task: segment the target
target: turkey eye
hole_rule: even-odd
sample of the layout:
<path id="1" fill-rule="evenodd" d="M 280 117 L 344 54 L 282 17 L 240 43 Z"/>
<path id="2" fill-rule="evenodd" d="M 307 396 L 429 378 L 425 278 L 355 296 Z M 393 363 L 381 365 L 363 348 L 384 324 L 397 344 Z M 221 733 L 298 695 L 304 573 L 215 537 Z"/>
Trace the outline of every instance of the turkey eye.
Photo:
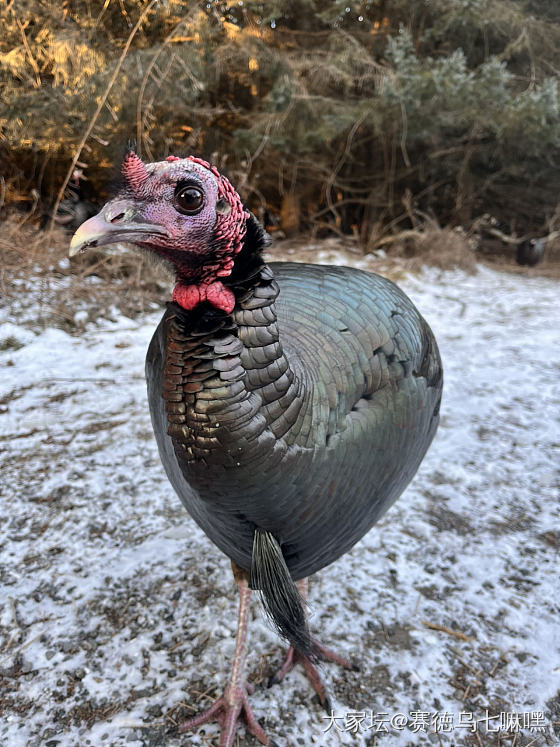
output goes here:
<path id="1" fill-rule="evenodd" d="M 176 188 L 174 199 L 175 206 L 179 212 L 189 215 L 197 214 L 202 209 L 204 202 L 203 192 L 198 188 L 194 186 L 181 186 Z"/>

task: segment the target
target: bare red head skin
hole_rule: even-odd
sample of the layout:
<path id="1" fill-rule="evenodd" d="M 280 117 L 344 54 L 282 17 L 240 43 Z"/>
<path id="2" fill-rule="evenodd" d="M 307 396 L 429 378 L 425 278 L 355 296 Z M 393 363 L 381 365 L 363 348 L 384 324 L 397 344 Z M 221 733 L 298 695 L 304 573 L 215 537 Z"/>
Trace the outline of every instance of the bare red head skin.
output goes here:
<path id="1" fill-rule="evenodd" d="M 236 304 L 233 292 L 223 284 L 222 279 L 229 276 L 233 268 L 235 255 L 241 250 L 249 215 L 244 209 L 239 196 L 228 180 L 207 162 L 195 157 L 181 158 L 171 156 L 162 162 L 144 164 L 135 153 L 129 152 L 122 163 L 123 188 L 119 195 L 108 203 L 98 215 L 85 222 L 73 236 L 70 253 L 74 254 L 90 246 L 129 241 L 159 255 L 172 265 L 176 274 L 176 283 L 172 297 L 183 309 L 191 310 L 204 300 L 229 314 Z"/>

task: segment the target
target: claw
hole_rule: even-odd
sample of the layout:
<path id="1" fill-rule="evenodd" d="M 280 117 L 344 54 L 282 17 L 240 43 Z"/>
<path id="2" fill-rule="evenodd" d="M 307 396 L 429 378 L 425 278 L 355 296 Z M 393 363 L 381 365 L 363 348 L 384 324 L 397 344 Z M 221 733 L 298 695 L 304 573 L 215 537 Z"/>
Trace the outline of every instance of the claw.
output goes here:
<path id="1" fill-rule="evenodd" d="M 312 662 L 290 646 L 284 662 L 280 668 L 269 680 L 269 686 L 279 683 L 294 667 L 297 662 L 301 662 L 305 670 L 306 674 L 316 693 L 322 706 L 329 714 L 333 708 L 325 686 L 317 668 Z M 360 671 L 357 664 L 337 654 L 320 643 L 314 640 L 313 642 L 316 650 L 322 661 L 331 661 L 351 671 Z"/>
<path id="2" fill-rule="evenodd" d="M 293 647 L 290 647 L 286 656 L 286 658 L 281 668 L 274 673 L 270 678 L 268 682 L 268 687 L 271 687 L 276 684 L 279 684 L 285 676 L 288 673 L 292 670 L 299 656 L 294 650 Z"/>

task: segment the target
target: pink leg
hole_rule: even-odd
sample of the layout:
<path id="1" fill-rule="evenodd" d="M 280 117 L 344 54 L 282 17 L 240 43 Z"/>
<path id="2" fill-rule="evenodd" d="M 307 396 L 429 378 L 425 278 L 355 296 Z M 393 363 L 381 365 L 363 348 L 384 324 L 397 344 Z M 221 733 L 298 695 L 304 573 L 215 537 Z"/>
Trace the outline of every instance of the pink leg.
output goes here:
<path id="1" fill-rule="evenodd" d="M 297 662 L 301 662 L 303 664 L 306 674 L 319 698 L 322 705 L 330 712 L 330 703 L 325 686 L 317 668 L 310 660 L 305 657 L 292 647 L 290 647 L 285 658 L 284 662 L 280 668 L 271 678 L 269 682 L 269 686 L 279 683 L 294 667 Z M 316 650 L 323 661 L 331 661 L 347 669 L 359 672 L 359 668 L 349 660 L 335 653 L 316 640 L 314 638 L 314 642 Z M 296 582 L 302 599 L 306 602 L 308 589 L 308 579 L 306 578 Z"/>
<path id="2" fill-rule="evenodd" d="M 179 728 L 180 733 L 192 730 L 213 720 L 217 720 L 222 728 L 218 747 L 232 747 L 239 718 L 242 717 L 245 721 L 249 732 L 253 735 L 264 745 L 270 745 L 268 737 L 253 715 L 247 695 L 253 691 L 253 687 L 244 679 L 244 670 L 247 648 L 247 638 L 249 605 L 251 592 L 245 575 L 237 574 L 239 597 L 238 625 L 235 652 L 230 679 L 222 696 L 216 700 L 209 709 L 181 724 Z"/>

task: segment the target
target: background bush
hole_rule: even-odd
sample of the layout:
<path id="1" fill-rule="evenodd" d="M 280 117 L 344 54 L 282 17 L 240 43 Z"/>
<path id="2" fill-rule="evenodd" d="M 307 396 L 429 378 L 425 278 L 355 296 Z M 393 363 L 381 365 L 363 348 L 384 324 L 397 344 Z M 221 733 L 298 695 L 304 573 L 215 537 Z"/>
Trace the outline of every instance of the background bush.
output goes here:
<path id="1" fill-rule="evenodd" d="M 80 157 L 90 197 L 104 199 L 128 140 L 133 137 L 143 158 L 160 159 L 169 154 L 200 153 L 226 170 L 252 208 L 270 223 L 279 222 L 287 234 L 303 229 L 356 235 L 369 247 L 389 232 L 410 228 L 428 214 L 442 225 L 470 227 L 484 214 L 492 215 L 505 233 L 544 233 L 560 228 L 559 194 L 560 128 L 557 75 L 560 68 L 560 11 L 556 0 L 381 0 L 359 3 L 329 0 L 214 2 L 159 1 L 145 17 Z M 146 4 L 123 0 L 11 0 L 1 11 L 0 68 L 0 153 L 6 203 L 22 203 L 37 189 L 44 203 L 51 205 L 133 28 Z"/>

